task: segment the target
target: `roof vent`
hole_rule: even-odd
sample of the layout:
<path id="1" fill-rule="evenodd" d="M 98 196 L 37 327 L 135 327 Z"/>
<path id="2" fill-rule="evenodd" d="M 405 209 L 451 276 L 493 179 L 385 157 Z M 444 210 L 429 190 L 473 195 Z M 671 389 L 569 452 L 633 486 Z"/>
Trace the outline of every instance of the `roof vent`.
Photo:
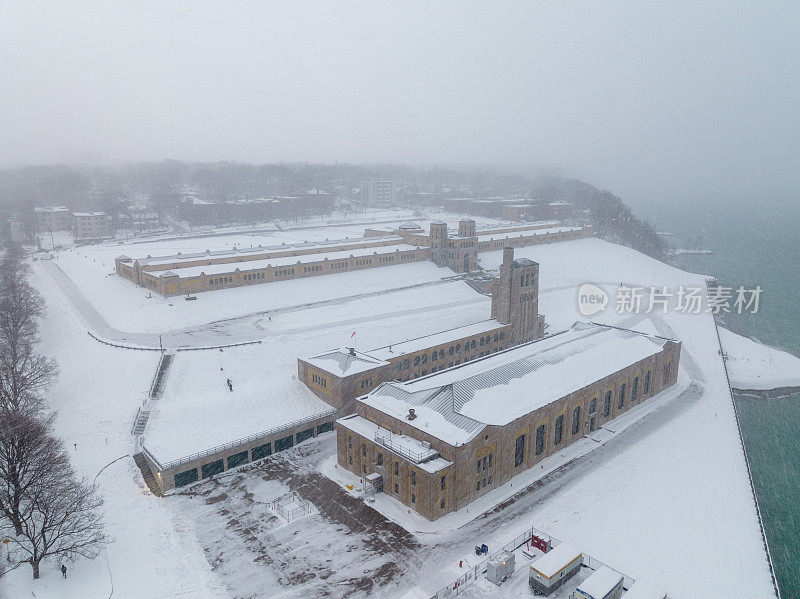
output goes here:
<path id="1" fill-rule="evenodd" d="M 410 420 L 410 421 L 415 419 L 416 418 L 415 409 L 411 408 L 409 408 L 407 419 Z"/>
<path id="2" fill-rule="evenodd" d="M 351 348 L 348 348 L 350 357 L 351 356 L 356 356 L 356 353 L 354 347 L 349 347 Z"/>

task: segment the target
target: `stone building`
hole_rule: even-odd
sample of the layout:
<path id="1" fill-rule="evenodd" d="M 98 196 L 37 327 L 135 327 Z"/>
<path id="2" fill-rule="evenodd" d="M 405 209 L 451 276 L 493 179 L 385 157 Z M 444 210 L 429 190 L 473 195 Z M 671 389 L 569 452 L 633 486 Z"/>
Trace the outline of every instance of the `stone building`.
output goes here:
<path id="1" fill-rule="evenodd" d="M 500 268 L 500 276 L 492 283 L 492 293 L 491 316 L 504 324 L 510 324 L 510 337 L 513 344 L 523 343 L 543 336 L 544 320 L 538 313 L 538 296 L 539 264 L 526 258 L 514 260 L 514 248 L 504 248 L 503 253 L 503 262 Z"/>
<path id="2" fill-rule="evenodd" d="M 514 261 L 512 247 L 503 252 L 505 260 L 500 277 L 492 286 L 492 318 L 364 352 L 356 352 L 354 348 L 335 349 L 314 356 L 298 359 L 298 379 L 320 398 L 345 414 L 353 411 L 356 398 L 369 392 L 380 384 L 389 380 L 406 381 L 421 377 L 488 356 L 518 344 L 542 337 L 544 332 L 544 317 L 538 314 L 538 264 L 526 259 Z"/>
<path id="3" fill-rule="evenodd" d="M 599 324 L 576 323 L 566 331 L 408 382 L 384 382 L 356 401 L 354 414 L 336 420 L 338 465 L 374 483 L 376 487 L 430 521 L 464 507 L 476 499 L 676 383 L 678 374 L 681 346 L 679 341 Z"/>
<path id="4" fill-rule="evenodd" d="M 459 223 L 458 236 L 449 236 L 446 223 L 442 221 L 431 222 L 429 239 L 432 261 L 439 266 L 446 266 L 457 272 L 469 272 L 475 268 L 478 248 L 475 221 L 471 219 L 462 219 Z"/>

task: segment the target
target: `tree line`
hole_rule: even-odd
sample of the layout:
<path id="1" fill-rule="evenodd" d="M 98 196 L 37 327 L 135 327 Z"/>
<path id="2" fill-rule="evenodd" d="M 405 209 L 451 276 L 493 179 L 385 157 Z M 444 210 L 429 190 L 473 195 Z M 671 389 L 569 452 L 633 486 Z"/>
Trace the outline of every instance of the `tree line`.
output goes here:
<path id="1" fill-rule="evenodd" d="M 58 368 L 54 360 L 38 353 L 39 323 L 45 308 L 43 298 L 29 281 L 29 265 L 20 249 L 11 247 L 0 259 L 0 533 L 11 561 L 8 566 L 0 565 L 0 577 L 4 568 L 12 569 L 27 562 L 31 565 L 34 580 L 39 578 L 40 564 L 48 558 L 71 560 L 78 556 L 95 558 L 105 541 L 100 510 L 102 502 L 93 485 L 77 477 L 71 465 L 67 450 L 53 432 L 54 413 L 47 411 L 44 397 L 57 378 Z"/>

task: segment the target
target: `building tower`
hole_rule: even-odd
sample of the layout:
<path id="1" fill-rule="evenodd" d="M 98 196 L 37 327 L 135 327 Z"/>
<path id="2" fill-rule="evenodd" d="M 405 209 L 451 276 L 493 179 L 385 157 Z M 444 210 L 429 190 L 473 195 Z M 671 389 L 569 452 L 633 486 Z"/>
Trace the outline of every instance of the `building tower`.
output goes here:
<path id="1" fill-rule="evenodd" d="M 476 224 L 474 220 L 466 218 L 459 221 L 459 237 L 476 237 Z"/>
<path id="2" fill-rule="evenodd" d="M 442 221 L 432 221 L 430 225 L 430 237 L 431 259 L 437 266 L 449 266 L 449 254 L 448 241 L 447 224 Z"/>
<path id="3" fill-rule="evenodd" d="M 544 333 L 544 317 L 538 314 L 538 286 L 539 264 L 526 258 L 514 260 L 514 248 L 506 247 L 503 251 L 503 262 L 500 268 L 500 276 L 492 283 L 492 293 L 491 316 L 503 324 L 511 324 L 511 343 L 517 344 L 541 338 Z"/>

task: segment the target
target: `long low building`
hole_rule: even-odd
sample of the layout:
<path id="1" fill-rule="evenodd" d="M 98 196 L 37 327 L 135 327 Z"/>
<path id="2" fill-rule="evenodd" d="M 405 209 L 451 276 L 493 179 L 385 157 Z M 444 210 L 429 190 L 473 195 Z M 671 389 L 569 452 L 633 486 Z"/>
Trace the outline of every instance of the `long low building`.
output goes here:
<path id="1" fill-rule="evenodd" d="M 681 344 L 675 340 L 598 324 L 578 322 L 569 330 L 408 382 L 384 382 L 355 402 L 355 413 L 337 420 L 337 463 L 360 476 L 367 477 L 390 496 L 432 521 L 469 503 L 677 382 Z"/>
<path id="2" fill-rule="evenodd" d="M 236 263 L 211 264 L 204 266 L 193 266 L 180 269 L 141 273 L 141 285 L 165 296 L 206 291 L 292 279 L 387 266 L 425 260 L 430 257 L 430 249 L 403 244 L 393 245 L 273 258 Z"/>
<path id="3" fill-rule="evenodd" d="M 429 259 L 439 266 L 446 266 L 457 272 L 470 272 L 477 268 L 477 252 L 550 243 L 593 236 L 593 229 L 587 226 L 579 227 L 556 226 L 555 221 L 477 229 L 473 219 L 461 219 L 457 232 L 448 230 L 447 224 L 441 221 L 433 221 L 427 234 L 416 223 L 406 223 L 394 230 L 366 229 L 364 238 L 263 247 L 237 248 L 230 250 L 139 258 L 120 256 L 115 259 L 115 270 L 118 275 L 164 296 L 193 293 L 312 276 L 317 276 Z"/>

